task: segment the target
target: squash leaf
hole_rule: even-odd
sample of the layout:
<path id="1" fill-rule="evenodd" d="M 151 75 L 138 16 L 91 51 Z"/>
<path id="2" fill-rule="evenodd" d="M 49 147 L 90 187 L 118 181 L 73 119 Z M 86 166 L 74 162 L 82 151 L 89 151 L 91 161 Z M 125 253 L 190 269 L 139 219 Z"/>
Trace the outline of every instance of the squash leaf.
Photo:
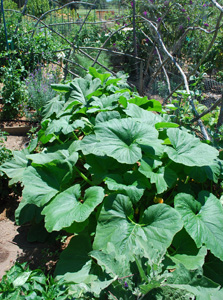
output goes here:
<path id="1" fill-rule="evenodd" d="M 117 255 L 124 255 L 128 261 L 134 260 L 134 254 L 137 254 L 139 248 L 143 256 L 154 259 L 161 256 L 159 255 L 164 252 L 171 243 L 174 236 L 182 227 L 180 216 L 176 210 L 164 204 L 159 204 L 151 206 L 146 210 L 138 223 L 133 220 L 133 215 L 134 213 L 132 203 L 128 197 L 120 194 L 116 195 L 114 194 L 106 198 L 98 220 L 98 224 L 96 230 L 96 234 L 93 246 L 95 250 L 106 250 L 110 243 L 114 245 Z"/>
<path id="2" fill-rule="evenodd" d="M 176 210 L 181 214 L 184 224 L 185 229 L 195 242 L 198 248 L 204 245 L 217 257 L 223 260 L 223 233 L 223 208 L 219 200 L 212 194 L 208 192 L 203 191 L 199 193 L 198 200 L 195 200 L 193 196 L 183 193 L 177 195 L 174 200 Z"/>

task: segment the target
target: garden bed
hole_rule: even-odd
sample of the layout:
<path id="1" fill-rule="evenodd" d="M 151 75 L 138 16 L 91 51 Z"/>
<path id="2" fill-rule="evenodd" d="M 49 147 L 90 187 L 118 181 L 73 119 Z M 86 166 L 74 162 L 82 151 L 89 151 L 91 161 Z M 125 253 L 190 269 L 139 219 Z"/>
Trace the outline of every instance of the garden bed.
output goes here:
<path id="1" fill-rule="evenodd" d="M 7 132 L 9 134 L 13 136 L 25 136 L 29 131 L 32 127 L 36 127 L 38 124 L 35 122 L 24 120 L 17 120 L 13 121 L 2 121 L 1 124 L 1 131 Z"/>

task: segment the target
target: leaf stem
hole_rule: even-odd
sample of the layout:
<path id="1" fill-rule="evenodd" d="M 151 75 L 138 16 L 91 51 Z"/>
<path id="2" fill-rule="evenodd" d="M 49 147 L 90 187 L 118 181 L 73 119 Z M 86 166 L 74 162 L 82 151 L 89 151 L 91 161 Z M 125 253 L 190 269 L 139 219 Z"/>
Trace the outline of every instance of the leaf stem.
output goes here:
<path id="1" fill-rule="evenodd" d="M 169 167 L 169 166 L 172 162 L 172 160 L 168 160 L 170 161 L 166 164 L 165 168 Z"/>
<path id="2" fill-rule="evenodd" d="M 76 140 L 79 140 L 77 136 L 73 130 L 73 135 Z"/>
<path id="3" fill-rule="evenodd" d="M 118 278 L 118 280 L 123 280 L 123 279 L 131 277 L 135 275 L 136 274 L 130 274 L 132 275 L 128 275 L 123 277 Z"/>
<path id="4" fill-rule="evenodd" d="M 110 291 L 108 291 L 111 296 L 115 299 L 118 300 Z"/>
<path id="5" fill-rule="evenodd" d="M 175 201 L 172 199 L 170 201 L 168 200 L 172 197 L 174 190 L 175 192 L 175 187 L 174 187 L 171 192 L 167 199 L 163 201 L 165 202 L 165 203 L 170 205 L 171 204 Z"/>
<path id="6" fill-rule="evenodd" d="M 171 245 L 168 249 L 169 253 L 170 251 L 172 256 L 173 255 L 175 254 L 177 250 L 172 246 Z"/>
<path id="7" fill-rule="evenodd" d="M 54 133 L 53 134 L 53 135 L 60 144 L 64 144 L 63 143 L 58 136 Z"/>
<path id="8" fill-rule="evenodd" d="M 187 184 L 189 182 L 190 178 L 190 176 L 187 176 L 185 181 L 184 184 Z"/>
<path id="9" fill-rule="evenodd" d="M 94 183 L 87 178 L 76 166 L 73 166 L 73 168 L 86 182 L 92 186 L 94 186 Z"/>

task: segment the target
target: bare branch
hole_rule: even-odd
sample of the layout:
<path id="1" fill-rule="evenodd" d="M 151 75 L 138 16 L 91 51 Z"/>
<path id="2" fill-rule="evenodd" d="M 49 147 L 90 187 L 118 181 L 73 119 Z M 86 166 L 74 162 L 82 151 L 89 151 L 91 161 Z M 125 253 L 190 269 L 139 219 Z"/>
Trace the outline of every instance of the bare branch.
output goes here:
<path id="1" fill-rule="evenodd" d="M 73 1 L 71 2 L 70 2 L 58 8 L 55 8 L 48 11 L 41 15 L 40 17 L 34 26 L 34 28 L 36 28 L 40 21 L 48 14 L 52 12 L 60 10 L 71 4 L 83 4 L 87 5 L 86 4 L 90 6 L 94 6 L 94 4 L 86 2 L 78 1 L 79 2 Z M 34 31 L 32 36 L 33 38 L 34 33 Z"/>
<path id="2" fill-rule="evenodd" d="M 133 40 L 134 54 L 136 58 L 137 56 L 137 52 L 136 37 L 136 13 L 135 4 L 135 0 L 133 0 L 133 8 L 132 6 L 133 12 L 133 22 L 132 20 L 133 28 Z"/>
<path id="3" fill-rule="evenodd" d="M 210 1 L 223 13 L 223 8 L 217 1 L 213 0 Z"/>
<path id="4" fill-rule="evenodd" d="M 108 291 L 111 296 L 116 300 L 118 300 L 118 298 L 113 295 L 110 291 Z"/>
<path id="5" fill-rule="evenodd" d="M 190 91 L 186 75 L 185 74 L 180 66 L 176 61 L 175 59 L 169 52 L 166 48 L 165 44 L 164 44 L 159 32 L 155 26 L 154 27 L 153 23 L 148 20 L 147 21 L 157 34 L 158 40 L 160 44 L 167 56 L 168 56 L 178 69 L 183 79 L 186 91 L 187 92 L 189 96 L 188 99 L 190 104 L 192 108 L 192 110 L 196 117 L 197 115 L 198 117 L 198 113 L 195 107 L 193 100 L 190 95 Z M 202 133 L 205 138 L 205 139 L 210 140 L 210 138 L 208 134 L 206 129 L 201 120 L 198 120 L 198 124 L 200 127 Z"/>
<path id="6" fill-rule="evenodd" d="M 65 70 L 65 67 L 61 66 L 61 64 L 51 60 L 48 60 L 54 64 L 55 64 L 59 66 L 63 69 Z M 73 71 L 68 70 L 68 74 L 69 73 L 74 76 L 77 77 L 81 77 L 79 75 L 72 72 Z"/>
<path id="7" fill-rule="evenodd" d="M 166 79 L 168 88 L 169 94 L 171 93 L 171 89 L 170 82 L 168 75 L 164 66 L 162 60 L 160 53 L 157 47 L 155 46 L 154 45 L 154 50 L 156 50 L 159 60 L 160 64 L 160 67 L 161 65 Z M 147 36 L 148 40 L 150 40 L 151 43 L 153 43 L 151 39 L 141 30 L 141 31 L 145 36 L 146 38 Z"/>
<path id="8" fill-rule="evenodd" d="M 216 101 L 213 105 L 202 113 L 191 120 L 190 122 L 193 123 L 195 122 L 202 117 L 207 114 L 214 110 L 220 103 L 221 103 L 222 99 L 221 97 L 220 99 Z"/>
<path id="9" fill-rule="evenodd" d="M 78 32 L 76 35 L 75 39 L 73 40 L 76 41 L 78 37 L 78 36 L 82 29 L 91 11 L 93 7 L 93 6 L 90 6 L 90 9 L 89 9 L 87 14 L 83 22 L 82 23 Z M 95 0 L 93 4 L 94 6 L 95 4 L 97 0 Z"/>
<path id="10" fill-rule="evenodd" d="M 220 25 L 221 20 L 223 16 L 223 12 L 221 12 L 217 21 L 214 33 L 214 35 L 205 52 L 199 62 L 195 67 L 191 73 L 187 76 L 188 78 L 192 75 L 195 74 L 203 62 L 213 45 L 217 37 L 218 32 L 221 26 Z M 176 90 L 178 90 L 183 83 L 182 81 L 172 92 L 164 101 L 163 103 L 166 103 L 167 101 L 172 95 Z"/>
<path id="11" fill-rule="evenodd" d="M 113 53 L 119 55 L 121 55 L 133 58 L 140 61 L 145 61 L 144 59 L 137 57 L 134 56 L 130 54 L 127 54 L 125 53 L 112 50 L 100 47 L 90 47 L 88 46 L 84 47 L 80 46 L 82 47 L 78 47 L 78 49 L 88 49 L 97 50 Z"/>
<path id="12" fill-rule="evenodd" d="M 221 102 L 220 107 L 220 111 L 217 123 L 217 128 L 219 128 L 223 123 L 223 94 L 221 100 L 220 98 Z"/>
<path id="13" fill-rule="evenodd" d="M 109 37 L 106 39 L 101 48 L 104 48 L 107 43 L 111 38 L 111 37 L 119 31 L 125 28 L 127 26 L 125 25 L 121 27 L 115 31 L 111 33 Z M 101 51 L 99 51 L 95 59 L 93 65 L 92 63 L 92 67 L 94 66 L 98 59 L 101 53 Z M 130 24 L 127 24 L 128 27 Z"/>
<path id="14" fill-rule="evenodd" d="M 64 58 L 64 61 L 66 61 L 72 64 L 76 65 L 86 71 L 88 71 L 86 68 L 76 62 L 73 61 L 68 59 Z"/>

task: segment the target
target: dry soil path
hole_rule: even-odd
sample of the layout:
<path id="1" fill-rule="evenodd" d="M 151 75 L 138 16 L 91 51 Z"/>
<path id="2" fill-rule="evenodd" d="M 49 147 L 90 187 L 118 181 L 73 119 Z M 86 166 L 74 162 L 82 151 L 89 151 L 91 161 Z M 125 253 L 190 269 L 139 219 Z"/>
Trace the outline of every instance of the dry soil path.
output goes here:
<path id="1" fill-rule="evenodd" d="M 29 261 L 35 265 L 37 259 L 39 259 L 42 249 L 44 249 L 44 245 L 39 243 L 31 243 L 27 242 L 27 230 L 26 226 L 22 227 L 16 226 L 13 220 L 13 216 L 10 220 L 7 216 L 7 212 L 5 208 L 0 214 L 0 281 L 6 270 L 7 270 L 17 261 L 22 262 Z M 24 145 L 27 140 L 27 137 L 19 136 L 8 136 L 7 140 L 5 144 L 8 149 L 14 150 L 18 150 L 22 149 Z"/>

